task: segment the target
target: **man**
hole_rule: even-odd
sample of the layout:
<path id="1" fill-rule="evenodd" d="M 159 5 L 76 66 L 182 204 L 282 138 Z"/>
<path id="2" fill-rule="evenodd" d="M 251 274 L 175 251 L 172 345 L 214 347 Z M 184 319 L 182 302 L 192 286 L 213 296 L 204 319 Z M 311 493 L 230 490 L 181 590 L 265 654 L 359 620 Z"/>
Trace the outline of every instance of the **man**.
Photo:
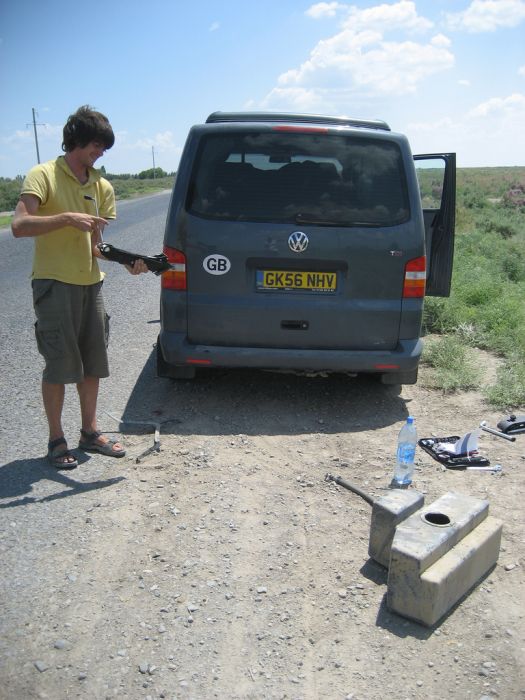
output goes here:
<path id="1" fill-rule="evenodd" d="M 77 460 L 68 448 L 62 427 L 62 414 L 66 384 L 75 383 L 78 391 L 82 424 L 79 449 L 120 458 L 126 453 L 121 444 L 102 435 L 97 429 L 96 410 L 100 378 L 109 376 L 107 352 L 108 320 L 102 296 L 103 273 L 99 270 L 97 258 L 103 258 L 98 248 L 106 222 L 116 217 L 114 190 L 93 165 L 114 143 L 114 135 L 107 117 L 85 105 L 70 116 L 63 130 L 63 156 L 33 168 L 26 176 L 12 223 L 14 237 L 34 237 L 35 243 L 32 275 L 33 301 L 37 321 L 35 327 L 38 348 L 45 361 L 42 383 L 42 398 L 49 426 L 48 459 L 56 469 L 71 469 L 77 467 Z M 135 275 L 148 271 L 145 263 L 138 259 L 128 272 Z"/>

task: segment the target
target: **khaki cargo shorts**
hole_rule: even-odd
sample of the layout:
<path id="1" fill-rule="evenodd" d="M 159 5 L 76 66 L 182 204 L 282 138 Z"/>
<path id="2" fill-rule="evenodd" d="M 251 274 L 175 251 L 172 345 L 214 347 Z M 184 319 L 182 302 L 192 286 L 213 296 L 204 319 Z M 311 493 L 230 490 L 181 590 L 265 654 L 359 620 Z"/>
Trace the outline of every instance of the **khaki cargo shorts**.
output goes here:
<path id="1" fill-rule="evenodd" d="M 36 317 L 35 332 L 38 348 L 46 363 L 43 373 L 43 381 L 50 383 L 65 384 L 82 382 L 85 377 L 97 377 L 101 378 L 109 376 L 107 349 L 109 334 L 109 317 L 105 311 L 102 293 L 102 282 L 92 285 L 76 285 L 63 283 L 52 279 L 34 279 L 32 283 L 34 308 Z"/>

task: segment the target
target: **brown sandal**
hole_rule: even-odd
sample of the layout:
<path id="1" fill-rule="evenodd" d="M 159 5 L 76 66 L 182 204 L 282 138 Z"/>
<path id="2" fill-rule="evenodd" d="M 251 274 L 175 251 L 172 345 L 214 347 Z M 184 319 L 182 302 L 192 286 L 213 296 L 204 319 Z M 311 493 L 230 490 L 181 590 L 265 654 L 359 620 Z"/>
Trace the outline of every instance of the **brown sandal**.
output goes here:
<path id="1" fill-rule="evenodd" d="M 114 445 L 116 445 L 118 441 L 109 439 L 106 443 L 101 444 L 97 443 L 97 439 L 101 437 L 102 433 L 95 431 L 93 433 L 89 433 L 81 429 L 82 438 L 79 442 L 79 448 L 87 452 L 99 453 L 106 456 L 110 456 L 119 458 L 125 456 L 126 450 L 122 449 L 118 450 L 113 449 Z"/>
<path id="2" fill-rule="evenodd" d="M 67 446 L 67 443 L 64 437 L 61 437 L 48 442 L 48 452 L 47 457 L 51 465 L 57 469 L 65 470 L 77 468 L 78 462 Z M 56 449 L 63 444 L 64 448 L 60 450 Z M 72 460 L 68 460 L 68 458 L 72 458 Z"/>

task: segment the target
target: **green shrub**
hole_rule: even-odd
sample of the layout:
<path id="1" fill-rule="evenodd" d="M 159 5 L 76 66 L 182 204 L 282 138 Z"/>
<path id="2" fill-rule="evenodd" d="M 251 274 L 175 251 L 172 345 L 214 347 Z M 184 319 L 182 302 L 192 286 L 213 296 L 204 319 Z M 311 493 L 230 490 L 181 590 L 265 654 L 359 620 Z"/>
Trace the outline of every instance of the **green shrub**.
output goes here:
<path id="1" fill-rule="evenodd" d="M 470 356 L 461 352 L 460 348 L 477 347 L 496 353 L 502 358 L 503 365 L 498 373 L 495 385 L 485 389 L 485 395 L 490 403 L 501 408 L 515 408 L 525 404 L 525 211 L 519 207 L 509 208 L 504 196 L 511 188 L 517 189 L 516 182 L 525 183 L 525 169 L 470 169 L 458 171 L 458 205 L 456 219 L 456 240 L 451 295 L 445 299 L 428 297 L 425 301 L 423 323 L 424 333 L 443 334 L 453 337 L 454 341 L 443 338 L 444 344 L 441 348 L 427 348 L 422 360 L 432 365 L 428 374 L 432 385 L 447 390 L 466 387 L 471 380 L 472 364 Z"/>
<path id="2" fill-rule="evenodd" d="M 455 336 L 445 336 L 428 341 L 425 345 L 422 361 L 431 368 L 426 374 L 423 383 L 427 386 L 440 389 L 446 394 L 454 391 L 470 389 L 478 387 L 481 379 L 481 371 L 477 364 L 472 350 L 470 350 L 462 343 L 461 339 Z"/>
<path id="3" fill-rule="evenodd" d="M 489 403 L 499 409 L 509 411 L 515 408 L 525 406 L 525 364 L 523 354 L 517 353 L 508 357 L 506 362 L 498 371 L 497 383 L 485 389 L 484 393 Z"/>
<path id="4" fill-rule="evenodd" d="M 133 178 L 121 180 L 117 178 L 111 180 L 114 188 L 117 199 L 125 199 L 165 189 L 172 189 L 174 179 L 172 175 L 164 178 L 159 178 L 143 179 Z"/>

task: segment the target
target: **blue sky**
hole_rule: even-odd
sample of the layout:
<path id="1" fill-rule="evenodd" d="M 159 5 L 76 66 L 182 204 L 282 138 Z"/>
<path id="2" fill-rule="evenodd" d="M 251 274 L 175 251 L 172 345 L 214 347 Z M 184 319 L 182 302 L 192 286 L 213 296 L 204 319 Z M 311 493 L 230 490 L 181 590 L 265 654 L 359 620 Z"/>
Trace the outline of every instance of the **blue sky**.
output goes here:
<path id="1" fill-rule="evenodd" d="M 393 130 L 408 134 L 414 153 L 457 151 L 459 167 L 525 165 L 525 0 L 421 0 L 334 2 L 319 3 L 296 0 L 222 0 L 170 0 L 93 0 L 89 3 L 73 3 L 62 0 L 2 0 L 0 14 L 0 176 L 11 177 L 24 173 L 37 162 L 31 108 L 37 109 L 40 156 L 43 162 L 60 154 L 62 127 L 69 114 L 82 104 L 90 104 L 108 116 L 116 133 L 116 145 L 97 163 L 113 173 L 135 172 L 152 167 L 152 146 L 156 165 L 168 171 L 175 170 L 189 128 L 215 110 L 269 110 L 309 112 L 387 120 Z"/>

